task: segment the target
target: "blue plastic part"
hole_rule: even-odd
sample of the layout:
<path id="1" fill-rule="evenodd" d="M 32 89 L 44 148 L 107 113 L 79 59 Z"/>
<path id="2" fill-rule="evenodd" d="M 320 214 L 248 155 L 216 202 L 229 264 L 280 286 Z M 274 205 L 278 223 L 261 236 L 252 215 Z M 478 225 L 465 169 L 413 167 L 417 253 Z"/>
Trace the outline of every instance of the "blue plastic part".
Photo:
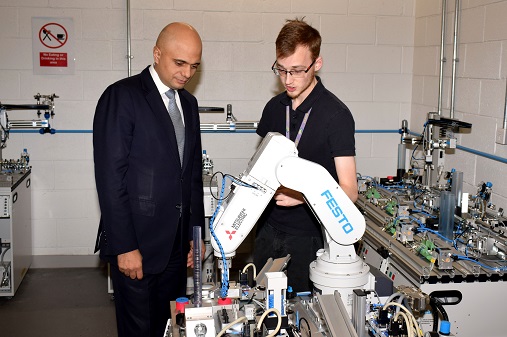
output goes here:
<path id="1" fill-rule="evenodd" d="M 190 300 L 186 297 L 180 297 L 176 299 L 176 302 L 179 303 L 188 303 L 189 301 Z"/>
<path id="2" fill-rule="evenodd" d="M 271 293 L 268 297 L 268 308 L 274 308 L 274 295 L 272 294 Z"/>
<path id="3" fill-rule="evenodd" d="M 281 315 L 284 316 L 286 315 L 285 310 L 285 306 L 283 304 L 285 302 L 285 298 L 286 297 L 282 296 L 281 301 L 282 302 L 281 304 L 281 308 L 282 310 Z"/>
<path id="4" fill-rule="evenodd" d="M 297 296 L 307 296 L 311 295 L 311 292 L 309 291 L 305 291 L 301 292 L 297 292 L 296 295 Z"/>
<path id="5" fill-rule="evenodd" d="M 223 266 L 224 270 L 223 271 L 221 288 L 220 293 L 220 298 L 226 298 L 228 293 L 229 285 L 228 273 L 227 262 L 223 248 L 220 242 L 217 237 L 213 228 L 213 224 L 216 216 L 221 207 L 222 202 L 226 184 L 225 183 L 226 179 L 224 178 L 222 181 L 219 200 L 216 208 L 211 218 L 210 217 L 209 225 L 210 233 L 215 240 L 219 248 L 220 252 L 222 256 Z"/>
<path id="6" fill-rule="evenodd" d="M 449 321 L 443 321 L 445 320 L 441 321 L 439 333 L 445 335 L 449 335 L 450 333 L 450 329 L 451 325 Z"/>

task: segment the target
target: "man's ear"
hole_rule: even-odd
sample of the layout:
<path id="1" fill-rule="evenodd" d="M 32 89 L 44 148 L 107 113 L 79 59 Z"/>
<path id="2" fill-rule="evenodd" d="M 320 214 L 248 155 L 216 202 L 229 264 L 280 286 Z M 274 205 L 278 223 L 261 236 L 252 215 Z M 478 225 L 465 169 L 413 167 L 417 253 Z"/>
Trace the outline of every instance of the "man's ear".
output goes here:
<path id="1" fill-rule="evenodd" d="M 156 46 L 154 46 L 153 51 L 154 63 L 157 64 L 158 64 L 161 56 L 161 52 L 159 48 Z"/>
<path id="2" fill-rule="evenodd" d="M 315 64 L 315 69 L 316 71 L 320 70 L 320 69 L 323 65 L 323 60 L 321 56 L 320 56 L 316 59 Z"/>

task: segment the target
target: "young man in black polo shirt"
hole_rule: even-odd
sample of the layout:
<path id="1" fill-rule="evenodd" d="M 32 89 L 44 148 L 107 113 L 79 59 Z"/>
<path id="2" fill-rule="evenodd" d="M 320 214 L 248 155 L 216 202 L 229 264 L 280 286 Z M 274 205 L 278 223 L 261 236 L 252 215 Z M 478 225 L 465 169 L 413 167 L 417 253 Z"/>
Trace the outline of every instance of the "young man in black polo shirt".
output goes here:
<path id="1" fill-rule="evenodd" d="M 355 202 L 357 198 L 357 185 L 355 159 L 354 120 L 347 106 L 324 87 L 320 79 L 314 74 L 324 65 L 320 54 L 321 38 L 319 32 L 301 19 L 287 21 L 276 39 L 276 60 L 271 69 L 279 76 L 286 91 L 274 97 L 266 104 L 256 133 L 263 138 L 268 132 L 278 132 L 295 142 L 300 157 L 322 165 L 333 176 L 350 199 Z M 291 259 L 287 269 L 289 285 L 297 292 L 311 290 L 311 283 L 309 279 L 309 265 L 314 260 L 316 251 L 323 247 L 322 229 L 299 192 L 281 186 L 259 221 L 255 240 L 254 263 L 260 269 L 269 257 L 278 258 L 291 254 Z M 312 179 L 312 177 L 301 177 L 301 179 Z"/>

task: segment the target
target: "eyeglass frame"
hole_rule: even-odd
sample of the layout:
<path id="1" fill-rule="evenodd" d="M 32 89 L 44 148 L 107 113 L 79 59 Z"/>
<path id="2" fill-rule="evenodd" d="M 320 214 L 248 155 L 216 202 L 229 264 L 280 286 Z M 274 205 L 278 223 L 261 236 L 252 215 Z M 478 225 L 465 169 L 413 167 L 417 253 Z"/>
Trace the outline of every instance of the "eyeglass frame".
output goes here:
<path id="1" fill-rule="evenodd" d="M 315 60 L 310 64 L 306 70 L 287 70 L 283 69 L 275 68 L 276 63 L 277 65 L 277 61 L 276 59 L 271 68 L 271 69 L 275 74 L 276 75 L 282 77 L 286 77 L 289 73 L 293 78 L 294 76 L 293 72 L 295 72 L 298 74 L 304 74 L 308 73 L 308 72 L 315 63 L 317 59 L 313 59 Z M 285 73 L 284 74 L 284 75 L 281 74 Z"/>

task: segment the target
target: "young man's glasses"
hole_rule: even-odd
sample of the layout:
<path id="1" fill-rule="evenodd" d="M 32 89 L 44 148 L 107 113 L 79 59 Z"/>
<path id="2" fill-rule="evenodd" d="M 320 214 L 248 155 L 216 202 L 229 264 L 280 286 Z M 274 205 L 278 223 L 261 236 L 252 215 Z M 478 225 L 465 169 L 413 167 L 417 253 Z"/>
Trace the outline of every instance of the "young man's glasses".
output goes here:
<path id="1" fill-rule="evenodd" d="M 287 70 L 275 67 L 276 63 L 277 64 L 276 60 L 273 64 L 271 68 L 275 74 L 276 75 L 282 77 L 286 77 L 288 73 L 289 74 L 294 78 L 300 78 L 304 77 L 307 72 L 309 71 L 316 61 L 316 59 L 315 59 L 306 70 L 299 69 L 301 70 Z"/>

